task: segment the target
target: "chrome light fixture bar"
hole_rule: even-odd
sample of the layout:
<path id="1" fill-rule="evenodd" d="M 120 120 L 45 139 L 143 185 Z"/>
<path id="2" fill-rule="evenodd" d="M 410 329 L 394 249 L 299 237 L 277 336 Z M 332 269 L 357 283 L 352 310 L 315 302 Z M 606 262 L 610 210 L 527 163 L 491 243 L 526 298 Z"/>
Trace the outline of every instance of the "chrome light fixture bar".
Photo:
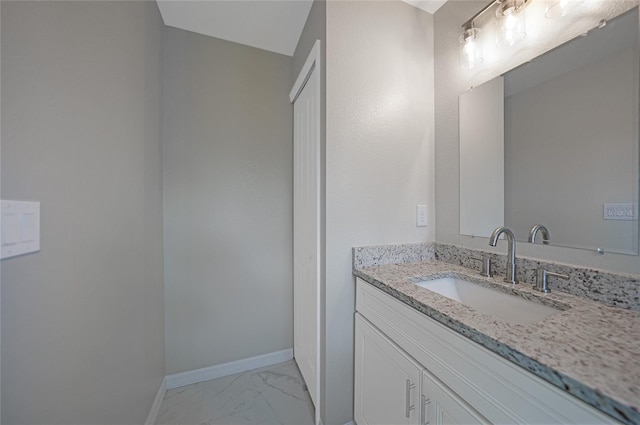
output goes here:
<path id="1" fill-rule="evenodd" d="M 474 28 L 474 24 L 475 20 L 485 13 L 487 11 L 496 4 L 500 3 L 502 1 L 500 0 L 492 0 L 491 2 L 478 12 L 475 14 L 467 21 L 462 25 L 463 30 Z"/>

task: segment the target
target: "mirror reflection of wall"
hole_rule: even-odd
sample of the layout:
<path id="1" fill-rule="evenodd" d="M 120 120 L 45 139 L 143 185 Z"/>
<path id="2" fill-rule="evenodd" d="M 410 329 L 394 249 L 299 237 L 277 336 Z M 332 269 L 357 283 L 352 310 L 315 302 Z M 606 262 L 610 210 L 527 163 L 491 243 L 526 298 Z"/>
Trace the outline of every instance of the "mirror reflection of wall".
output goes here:
<path id="1" fill-rule="evenodd" d="M 536 224 L 544 224 L 551 233 L 550 244 L 554 245 L 630 254 L 638 254 L 638 217 L 616 217 L 613 221 L 604 217 L 605 205 L 627 203 L 637 210 L 639 165 L 638 121 L 639 83 L 638 12 L 637 8 L 609 22 L 605 28 L 592 31 L 585 37 L 579 37 L 505 74 L 503 87 L 491 91 L 504 90 L 504 225 L 514 230 L 518 240 L 526 241 L 531 227 Z M 479 217 L 496 203 L 474 200 L 476 215 L 471 209 L 464 188 L 464 181 L 477 181 L 481 178 L 462 159 L 472 150 L 485 149 L 474 134 L 484 132 L 493 125 L 484 122 L 476 133 L 477 117 L 463 108 L 464 103 L 483 104 L 482 93 L 488 91 L 483 87 L 497 84 L 495 80 L 460 96 L 461 218 L 461 233 L 487 237 L 487 223 L 473 223 L 467 216 Z M 493 140 L 491 148 L 494 153 L 500 144 Z M 496 122 L 493 129 L 503 124 Z"/>
<path id="2" fill-rule="evenodd" d="M 460 96 L 459 101 L 460 116 L 468 117 L 460 122 L 460 168 L 466 172 L 460 174 L 460 234 L 489 236 L 492 230 L 504 224 L 504 180 L 504 83 L 502 77 L 498 77 Z"/>

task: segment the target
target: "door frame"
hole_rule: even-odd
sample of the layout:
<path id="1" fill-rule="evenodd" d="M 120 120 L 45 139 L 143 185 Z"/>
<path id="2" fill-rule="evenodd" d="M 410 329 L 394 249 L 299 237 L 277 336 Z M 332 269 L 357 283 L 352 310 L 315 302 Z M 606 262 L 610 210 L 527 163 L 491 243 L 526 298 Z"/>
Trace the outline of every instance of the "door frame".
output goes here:
<path id="1" fill-rule="evenodd" d="M 318 132 L 317 136 L 321 143 L 322 126 L 321 97 L 322 90 L 321 85 L 321 41 L 316 39 L 294 83 L 289 95 L 290 102 L 294 104 L 298 96 L 301 92 L 312 75 L 318 80 L 316 96 L 317 100 L 318 126 Z M 316 333 L 316 391 L 317 399 L 315 405 L 315 424 L 318 425 L 322 424 L 320 415 L 321 397 L 321 363 L 321 289 L 321 216 L 322 206 L 321 187 L 318 187 L 318 209 L 316 212 L 318 217 L 317 232 L 317 248 L 318 256 L 317 260 L 316 293 L 317 302 L 316 309 L 316 322 L 317 326 Z M 321 151 L 320 145 L 317 153 L 318 163 L 318 185 L 322 186 L 321 173 Z"/>
<path id="2" fill-rule="evenodd" d="M 296 99 L 304 87 L 311 74 L 314 69 L 318 71 L 318 78 L 320 78 L 321 64 L 321 40 L 316 40 L 304 64 L 303 65 L 289 94 L 290 102 L 294 103 Z M 319 88 L 317 94 L 320 94 L 320 88 Z M 317 100 L 321 100 L 319 96 Z"/>

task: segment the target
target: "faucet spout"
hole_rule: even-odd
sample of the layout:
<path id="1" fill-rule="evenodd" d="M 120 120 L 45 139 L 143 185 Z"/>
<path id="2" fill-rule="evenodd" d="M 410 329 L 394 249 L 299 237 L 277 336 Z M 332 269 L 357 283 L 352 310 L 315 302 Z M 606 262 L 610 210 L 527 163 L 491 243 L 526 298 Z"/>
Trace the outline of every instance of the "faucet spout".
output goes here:
<path id="1" fill-rule="evenodd" d="M 535 224 L 530 230 L 528 241 L 531 243 L 535 243 L 536 237 L 538 232 L 542 232 L 542 243 L 545 244 L 549 244 L 550 236 L 550 234 L 548 230 L 545 226 L 540 224 Z"/>
<path id="2" fill-rule="evenodd" d="M 490 237 L 489 245 L 495 247 L 497 244 L 499 237 L 503 234 L 506 236 L 508 244 L 506 275 L 505 281 L 513 284 L 517 284 L 516 277 L 516 246 L 514 233 L 506 227 L 501 226 L 494 229 Z"/>

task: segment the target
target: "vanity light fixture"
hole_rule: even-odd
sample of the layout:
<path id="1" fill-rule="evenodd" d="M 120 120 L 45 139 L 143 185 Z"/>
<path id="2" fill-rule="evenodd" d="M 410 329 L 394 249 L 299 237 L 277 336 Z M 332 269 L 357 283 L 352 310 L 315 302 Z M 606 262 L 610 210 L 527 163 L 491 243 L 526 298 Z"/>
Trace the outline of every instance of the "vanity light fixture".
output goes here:
<path id="1" fill-rule="evenodd" d="M 584 2 L 584 0 L 557 0 L 551 3 L 550 3 L 545 12 L 545 17 L 549 19 L 555 19 L 562 18 L 572 13 L 575 8 Z"/>
<path id="2" fill-rule="evenodd" d="M 459 42 L 460 66 L 464 69 L 471 69 L 483 62 L 482 43 L 480 39 L 480 29 L 475 26 L 475 20 L 492 8 L 497 5 L 495 13 L 498 30 L 496 43 L 500 47 L 507 47 L 512 45 L 523 39 L 526 34 L 525 27 L 525 23 L 524 8 L 529 4 L 531 0 L 493 0 L 462 25 L 462 32 L 459 37 Z"/>
<path id="3" fill-rule="evenodd" d="M 496 42 L 498 47 L 510 47 L 524 39 L 526 35 L 526 24 L 524 10 L 528 2 L 527 0 L 503 0 L 498 3 L 496 11 L 496 21 L 498 29 Z"/>
<path id="4" fill-rule="evenodd" d="M 471 69 L 483 62 L 483 57 L 481 44 L 479 43 L 478 36 L 479 32 L 478 28 L 472 27 L 464 29 L 459 38 L 460 46 L 460 66 L 464 69 Z"/>
<path id="5" fill-rule="evenodd" d="M 483 58 L 482 47 L 479 38 L 479 29 L 475 27 L 475 20 L 501 0 L 492 0 L 491 2 L 465 22 L 462 26 L 463 30 L 459 37 L 459 42 L 460 66 L 464 69 L 471 69 L 483 62 Z"/>

